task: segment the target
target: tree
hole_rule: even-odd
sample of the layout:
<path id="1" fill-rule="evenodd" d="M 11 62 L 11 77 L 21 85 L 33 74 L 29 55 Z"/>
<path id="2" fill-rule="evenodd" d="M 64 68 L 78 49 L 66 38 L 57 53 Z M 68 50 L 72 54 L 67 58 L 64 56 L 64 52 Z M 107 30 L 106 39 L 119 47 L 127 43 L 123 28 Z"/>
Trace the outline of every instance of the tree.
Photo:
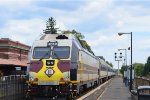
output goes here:
<path id="1" fill-rule="evenodd" d="M 91 48 L 88 43 L 84 40 L 82 39 L 84 39 L 84 35 L 83 35 L 79 32 L 78 32 L 75 30 L 69 31 L 71 30 L 66 30 L 68 31 L 64 31 L 63 34 L 72 34 L 77 37 L 77 38 L 81 44 L 83 48 L 87 49 L 88 51 L 94 55 L 93 50 L 92 52 Z"/>
<path id="2" fill-rule="evenodd" d="M 144 67 L 143 75 L 145 76 L 150 74 L 150 55 L 147 60 L 147 62 Z"/>
<path id="3" fill-rule="evenodd" d="M 134 64 L 134 69 L 136 77 L 137 76 L 142 76 L 144 68 L 144 64 L 138 63 L 134 63 L 133 66 Z"/>
<path id="4" fill-rule="evenodd" d="M 55 21 L 53 17 L 50 17 L 46 22 L 46 29 L 44 31 L 45 34 L 57 34 L 57 28 L 55 28 L 56 23 L 56 19 Z"/>
<path id="5" fill-rule="evenodd" d="M 85 47 L 85 49 L 86 49 L 94 55 L 93 51 L 92 51 L 90 46 L 89 45 L 85 40 L 81 40 L 81 41 Z"/>
<path id="6" fill-rule="evenodd" d="M 77 38 L 81 40 L 85 38 L 84 35 L 83 35 L 79 32 L 78 32 L 73 29 L 72 31 L 68 30 L 63 32 L 63 34 L 72 34 L 77 37 Z"/>
<path id="7" fill-rule="evenodd" d="M 147 72 L 147 69 L 145 65 L 144 68 L 142 75 L 145 76 L 146 76 Z"/>
<path id="8" fill-rule="evenodd" d="M 127 70 L 127 66 L 123 65 L 120 70 L 120 72 L 123 76 L 124 75 L 124 71 Z"/>

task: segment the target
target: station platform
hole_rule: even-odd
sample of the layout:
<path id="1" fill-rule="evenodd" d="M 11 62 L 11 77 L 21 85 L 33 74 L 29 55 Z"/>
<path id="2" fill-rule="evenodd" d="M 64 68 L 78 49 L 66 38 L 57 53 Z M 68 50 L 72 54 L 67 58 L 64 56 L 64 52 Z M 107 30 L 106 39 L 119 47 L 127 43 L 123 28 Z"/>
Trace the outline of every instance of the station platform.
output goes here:
<path id="1" fill-rule="evenodd" d="M 131 94 L 129 90 L 129 87 L 126 87 L 124 83 L 123 82 L 122 78 L 120 77 L 115 77 L 110 84 L 101 95 L 97 100 L 133 100 L 131 98 Z"/>

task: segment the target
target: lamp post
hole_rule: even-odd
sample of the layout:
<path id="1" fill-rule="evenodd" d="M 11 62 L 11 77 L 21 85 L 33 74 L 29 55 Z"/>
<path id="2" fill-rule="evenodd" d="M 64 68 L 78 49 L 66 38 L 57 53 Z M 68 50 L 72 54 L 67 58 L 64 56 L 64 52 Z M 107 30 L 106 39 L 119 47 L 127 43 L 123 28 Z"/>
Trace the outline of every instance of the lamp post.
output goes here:
<path id="1" fill-rule="evenodd" d="M 130 75 L 130 92 L 132 89 L 132 67 L 133 69 L 132 64 L 132 32 L 130 33 L 118 33 L 119 37 L 120 36 L 124 34 L 130 34 L 131 36 L 131 62 Z"/>
<path id="2" fill-rule="evenodd" d="M 125 49 L 118 49 L 118 51 L 124 50 L 125 52 L 125 64 L 127 67 L 127 50 Z"/>
<path id="3" fill-rule="evenodd" d="M 115 61 L 118 61 L 118 76 L 119 74 L 119 61 L 123 61 L 121 60 L 116 58 L 119 58 L 117 57 L 117 53 L 115 51 Z M 120 55 L 119 59 L 121 57 Z M 121 53 L 120 54 L 121 56 Z"/>

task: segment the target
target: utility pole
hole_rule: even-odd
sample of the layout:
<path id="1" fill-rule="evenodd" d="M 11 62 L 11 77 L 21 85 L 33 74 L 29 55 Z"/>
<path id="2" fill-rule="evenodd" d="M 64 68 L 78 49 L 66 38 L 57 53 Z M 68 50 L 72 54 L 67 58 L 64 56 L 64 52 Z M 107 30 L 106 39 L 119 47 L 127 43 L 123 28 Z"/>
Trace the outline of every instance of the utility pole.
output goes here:
<path id="1" fill-rule="evenodd" d="M 130 34 L 131 36 L 131 62 L 130 75 L 130 92 L 132 89 L 132 82 L 133 84 L 132 79 L 133 78 L 132 75 L 133 66 L 132 63 L 132 32 L 128 33 L 118 33 L 119 37 L 120 36 L 124 34 Z"/>
<path id="2" fill-rule="evenodd" d="M 117 59 L 121 57 L 118 57 L 116 51 L 115 53 L 115 61 L 118 61 L 118 76 L 119 74 L 119 61 L 123 61 L 121 59 Z M 120 54 L 121 56 L 121 53 Z"/>

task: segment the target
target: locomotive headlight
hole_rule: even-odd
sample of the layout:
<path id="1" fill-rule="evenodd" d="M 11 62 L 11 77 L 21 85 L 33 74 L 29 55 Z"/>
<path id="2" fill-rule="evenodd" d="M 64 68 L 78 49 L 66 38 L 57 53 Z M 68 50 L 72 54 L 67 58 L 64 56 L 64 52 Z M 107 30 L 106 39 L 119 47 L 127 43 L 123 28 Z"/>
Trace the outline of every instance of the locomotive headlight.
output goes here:
<path id="1" fill-rule="evenodd" d="M 34 78 L 33 77 L 29 77 L 30 82 L 31 81 L 34 81 Z"/>
<path id="2" fill-rule="evenodd" d="M 67 81 L 68 79 L 68 77 L 66 76 L 64 76 L 64 80 Z"/>
<path id="3" fill-rule="evenodd" d="M 66 81 L 69 79 L 66 77 L 63 79 Z"/>
<path id="4" fill-rule="evenodd" d="M 69 75 L 70 73 L 69 72 L 65 72 L 64 75 L 64 80 L 67 81 L 69 80 Z"/>
<path id="5" fill-rule="evenodd" d="M 31 72 L 29 74 L 29 79 L 30 81 L 34 81 L 34 78 L 35 74 Z"/>

